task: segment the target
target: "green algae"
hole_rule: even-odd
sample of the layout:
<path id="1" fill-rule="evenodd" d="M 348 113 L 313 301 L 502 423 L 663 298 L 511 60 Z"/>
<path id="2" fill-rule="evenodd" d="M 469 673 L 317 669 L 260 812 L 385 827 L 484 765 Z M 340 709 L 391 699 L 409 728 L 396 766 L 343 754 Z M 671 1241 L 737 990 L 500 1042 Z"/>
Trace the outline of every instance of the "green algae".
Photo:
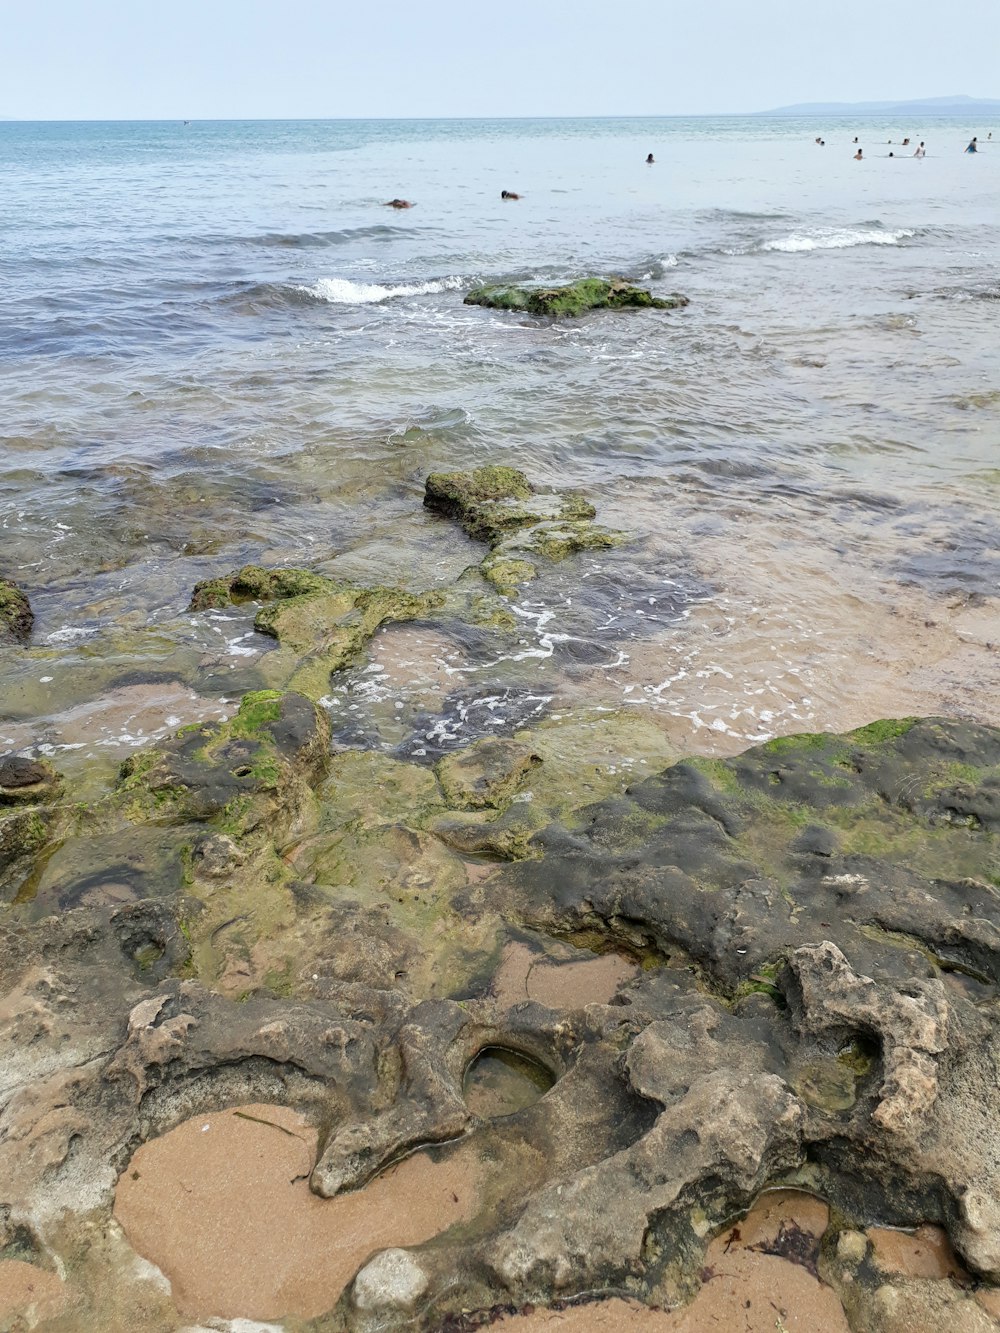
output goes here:
<path id="1" fill-rule="evenodd" d="M 370 587 L 340 582 L 307 570 L 282 568 L 269 570 L 249 565 L 231 575 L 202 582 L 194 590 L 190 609 L 200 610 L 248 600 L 265 602 L 255 616 L 255 630 L 279 641 L 278 651 L 263 655 L 259 670 L 272 687 L 297 691 L 316 701 L 328 694 L 331 674 L 356 660 L 378 628 L 387 622 L 413 620 L 428 616 L 443 606 L 446 598 L 440 590 L 417 594 L 385 586 Z"/>
<path id="2" fill-rule="evenodd" d="M 27 596 L 13 581 L 0 577 L 0 645 L 7 643 L 27 644 L 34 621 L 34 616 Z"/>
<path id="3" fill-rule="evenodd" d="M 596 309 L 647 308 L 664 309 L 680 308 L 688 304 L 688 298 L 675 294 L 665 298 L 654 297 L 648 290 L 636 287 L 620 279 L 585 278 L 561 287 L 485 286 L 471 290 L 464 299 L 466 304 L 554 318 L 578 317 L 588 311 Z"/>
<path id="4" fill-rule="evenodd" d="M 515 593 L 518 585 L 538 573 L 529 557 L 541 557 L 555 562 L 580 551 L 611 548 L 627 540 L 625 535 L 592 524 L 597 512 L 593 504 L 577 492 L 538 493 L 524 474 L 512 468 L 496 467 L 462 472 L 430 474 L 425 483 L 425 505 L 457 520 L 471 538 L 488 543 L 493 551 L 480 565 L 481 574 L 507 595 Z"/>

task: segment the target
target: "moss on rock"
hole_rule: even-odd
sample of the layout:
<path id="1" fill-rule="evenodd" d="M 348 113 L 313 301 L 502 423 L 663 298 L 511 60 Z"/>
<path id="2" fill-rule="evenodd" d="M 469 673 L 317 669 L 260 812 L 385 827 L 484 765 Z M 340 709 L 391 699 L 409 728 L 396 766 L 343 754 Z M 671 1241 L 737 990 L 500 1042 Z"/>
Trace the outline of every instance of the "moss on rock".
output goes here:
<path id="1" fill-rule="evenodd" d="M 293 821 L 307 789 L 321 779 L 327 768 L 330 731 L 328 717 L 312 701 L 295 692 L 257 691 L 244 696 L 236 716 L 226 723 L 209 723 L 186 729 L 153 749 L 131 756 L 122 766 L 116 790 L 116 804 L 132 822 L 179 823 L 190 821 L 212 821 L 229 834 L 241 835 L 265 824 L 272 839 Z"/>
<path id="2" fill-rule="evenodd" d="M 577 317 L 590 310 L 597 309 L 646 308 L 671 309 L 686 306 L 689 299 L 677 293 L 663 299 L 654 297 L 649 291 L 632 285 L 621 279 L 584 278 L 562 287 L 486 286 L 474 289 L 464 298 L 467 304 L 555 318 Z"/>
<path id="3" fill-rule="evenodd" d="M 27 596 L 14 582 L 5 578 L 0 578 L 0 647 L 4 644 L 27 644 L 35 619 Z"/>
<path id="4" fill-rule="evenodd" d="M 257 631 L 278 640 L 281 649 L 262 658 L 261 672 L 274 687 L 294 690 L 316 701 L 328 693 L 331 674 L 355 660 L 379 626 L 390 621 L 411 620 L 428 615 L 444 604 L 444 595 L 438 591 L 416 594 L 385 586 L 368 587 L 341 582 L 301 569 L 266 570 L 257 566 L 247 566 L 231 575 L 198 583 L 192 596 L 191 609 L 201 610 L 249 600 L 265 602 L 253 621 Z"/>
<path id="5" fill-rule="evenodd" d="M 627 535 L 595 525 L 596 508 L 579 492 L 537 492 L 522 472 L 506 467 L 487 467 L 466 472 L 432 473 L 425 482 L 424 505 L 458 521 L 469 537 L 488 543 L 492 551 L 480 564 L 478 572 L 504 596 L 516 597 L 519 586 L 537 576 L 536 556 L 554 562 L 581 551 L 613 548 L 623 543 Z"/>

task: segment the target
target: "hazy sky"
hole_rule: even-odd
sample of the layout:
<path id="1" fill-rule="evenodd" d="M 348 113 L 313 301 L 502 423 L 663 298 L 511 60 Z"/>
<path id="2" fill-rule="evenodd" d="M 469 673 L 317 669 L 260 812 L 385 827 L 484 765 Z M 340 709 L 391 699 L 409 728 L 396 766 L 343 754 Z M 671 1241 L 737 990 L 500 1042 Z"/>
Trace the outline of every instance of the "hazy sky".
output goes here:
<path id="1" fill-rule="evenodd" d="M 412 0 L 0 0 L 0 114 L 21 118 L 142 118 L 653 114 L 741 112 L 801 101 L 890 99 L 963 93 L 1000 98 L 1000 0 L 967 0 L 950 11 L 931 0 L 699 0 Z"/>

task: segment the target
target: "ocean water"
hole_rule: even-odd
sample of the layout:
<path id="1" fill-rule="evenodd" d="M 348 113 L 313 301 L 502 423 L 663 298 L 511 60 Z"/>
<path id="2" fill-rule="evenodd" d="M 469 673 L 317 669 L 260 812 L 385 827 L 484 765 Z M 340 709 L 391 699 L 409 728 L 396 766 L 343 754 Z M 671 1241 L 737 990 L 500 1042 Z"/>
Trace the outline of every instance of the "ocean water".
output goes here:
<path id="1" fill-rule="evenodd" d="M 199 618 L 185 611 L 193 583 L 251 560 L 421 588 L 453 580 L 482 552 L 420 505 L 428 470 L 508 462 L 542 485 L 581 487 L 598 503 L 601 520 L 635 535 L 624 551 L 570 561 L 520 599 L 524 635 L 515 652 L 414 626 L 380 634 L 369 661 L 337 682 L 329 700 L 341 740 L 423 754 L 565 709 L 636 709 L 684 749 L 733 750 L 778 732 L 848 726 L 891 713 L 946 711 L 995 721 L 1000 577 L 1000 125 L 702 118 L 653 120 L 0 124 L 0 378 L 0 572 L 26 587 L 37 615 L 32 646 L 0 657 L 0 746 L 55 755 L 64 767 L 108 760 L 193 717 L 219 715 L 248 687 L 266 643 L 252 631 L 252 609 Z M 482 280 L 559 281 L 586 273 L 620 274 L 691 298 L 685 311 L 604 313 L 557 325 L 463 306 L 463 292 Z M 962 153 L 969 136 L 992 134 L 976 157 Z M 382 206 L 396 195 L 414 201 L 406 212 Z M 851 160 L 857 133 L 867 160 Z"/>

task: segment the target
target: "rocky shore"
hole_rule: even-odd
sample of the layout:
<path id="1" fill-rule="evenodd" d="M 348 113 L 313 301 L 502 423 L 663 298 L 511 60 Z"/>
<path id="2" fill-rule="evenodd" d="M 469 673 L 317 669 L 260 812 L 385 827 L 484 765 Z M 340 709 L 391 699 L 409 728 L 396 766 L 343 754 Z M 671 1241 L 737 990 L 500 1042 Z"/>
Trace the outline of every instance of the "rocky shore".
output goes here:
<path id="1" fill-rule="evenodd" d="M 193 1330 L 243 1318 L 319 1330 L 619 1328 L 699 1330 L 740 1315 L 748 1329 L 847 1328 L 863 1333 L 996 1328 L 1000 1306 L 1000 1140 L 996 1129 L 1000 915 L 1000 730 L 946 718 L 884 720 L 845 734 L 785 736 L 726 759 L 672 757 L 630 716 L 528 718 L 454 750 L 332 744 L 328 694 L 385 623 L 459 624 L 484 637 L 516 634 L 520 591 L 561 562 L 628 542 L 579 494 L 545 491 L 509 467 L 428 476 L 426 507 L 464 530 L 479 558 L 452 584 L 419 592 L 341 582 L 308 570 L 247 566 L 197 584 L 191 614 L 249 601 L 275 649 L 261 658 L 262 681 L 224 721 L 198 722 L 133 755 L 98 799 L 83 799 L 49 762 L 0 757 L 0 1328 Z"/>

